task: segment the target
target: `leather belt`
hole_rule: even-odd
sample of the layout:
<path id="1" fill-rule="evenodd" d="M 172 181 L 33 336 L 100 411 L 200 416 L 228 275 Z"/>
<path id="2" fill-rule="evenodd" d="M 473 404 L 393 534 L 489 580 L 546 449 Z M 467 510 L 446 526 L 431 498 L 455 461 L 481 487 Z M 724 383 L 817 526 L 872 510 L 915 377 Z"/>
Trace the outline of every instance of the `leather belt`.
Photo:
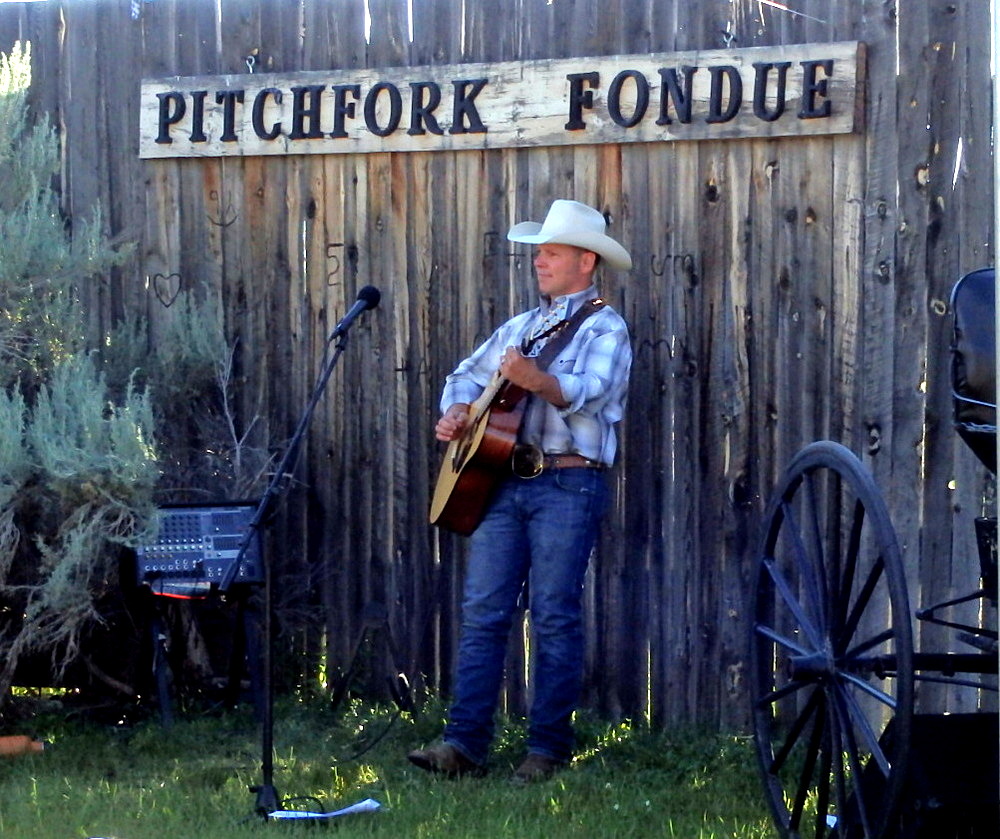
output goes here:
<path id="1" fill-rule="evenodd" d="M 548 469 L 578 468 L 605 469 L 605 465 L 597 461 L 589 459 L 575 453 L 553 454 L 543 455 L 537 447 L 529 445 L 520 445 L 515 447 L 511 462 L 511 467 L 513 474 L 526 479 L 536 477 Z"/>
<path id="2" fill-rule="evenodd" d="M 545 455 L 543 459 L 543 469 L 582 468 L 604 469 L 605 465 L 597 461 L 586 458 L 578 454 L 554 454 L 550 455 Z"/>

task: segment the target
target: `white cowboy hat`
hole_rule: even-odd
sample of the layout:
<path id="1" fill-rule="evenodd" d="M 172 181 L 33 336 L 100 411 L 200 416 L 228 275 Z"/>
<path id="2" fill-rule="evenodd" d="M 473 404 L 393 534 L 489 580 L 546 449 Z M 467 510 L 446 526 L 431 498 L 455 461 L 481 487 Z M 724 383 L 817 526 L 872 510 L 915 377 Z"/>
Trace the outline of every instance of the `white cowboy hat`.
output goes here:
<path id="1" fill-rule="evenodd" d="M 572 200 L 558 199 L 553 202 L 543 223 L 525 222 L 515 224 L 506 235 L 512 241 L 534 244 L 563 244 L 576 246 L 599 254 L 612 268 L 626 271 L 632 267 L 632 260 L 625 248 L 612 238 L 606 235 L 606 221 L 602 213 L 588 205 Z"/>

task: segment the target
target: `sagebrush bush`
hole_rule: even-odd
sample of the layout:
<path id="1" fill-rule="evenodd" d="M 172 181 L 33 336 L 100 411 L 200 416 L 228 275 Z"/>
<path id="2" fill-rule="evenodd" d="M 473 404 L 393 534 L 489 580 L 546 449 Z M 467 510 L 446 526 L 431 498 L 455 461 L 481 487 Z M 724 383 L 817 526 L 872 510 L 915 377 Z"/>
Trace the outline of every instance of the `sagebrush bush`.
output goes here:
<path id="1" fill-rule="evenodd" d="M 81 645 L 110 611 L 124 610 L 120 566 L 130 547 L 149 542 L 157 500 L 182 500 L 196 488 L 215 497 L 245 497 L 266 472 L 267 449 L 248 446 L 250 422 L 241 427 L 232 406 L 232 349 L 225 341 L 219 292 L 182 290 L 157 320 L 155 341 L 147 320 L 137 317 L 117 325 L 106 335 L 90 335 L 79 291 L 129 260 L 130 246 L 112 247 L 98 207 L 90 218 L 65 218 L 58 195 L 59 141 L 46 117 L 30 117 L 26 100 L 31 78 L 29 48 L 16 44 L 10 55 L 0 54 L 0 256 L 0 711 L 21 663 L 28 657 L 47 659 L 50 676 L 56 681 L 81 655 Z"/>

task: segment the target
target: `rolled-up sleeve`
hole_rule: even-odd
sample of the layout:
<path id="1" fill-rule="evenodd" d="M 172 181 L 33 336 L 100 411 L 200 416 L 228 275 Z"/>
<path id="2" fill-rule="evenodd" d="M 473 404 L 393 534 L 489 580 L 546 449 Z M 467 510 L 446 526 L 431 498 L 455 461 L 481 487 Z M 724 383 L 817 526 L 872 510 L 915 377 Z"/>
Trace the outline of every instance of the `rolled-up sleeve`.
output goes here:
<path id="1" fill-rule="evenodd" d="M 600 415 L 609 422 L 616 422 L 622 418 L 624 407 L 624 400 L 632 357 L 628 333 L 624 327 L 605 332 L 581 336 L 582 340 L 575 347 L 576 352 L 571 371 L 555 373 L 567 406 L 559 411 L 562 416 L 573 414 Z"/>

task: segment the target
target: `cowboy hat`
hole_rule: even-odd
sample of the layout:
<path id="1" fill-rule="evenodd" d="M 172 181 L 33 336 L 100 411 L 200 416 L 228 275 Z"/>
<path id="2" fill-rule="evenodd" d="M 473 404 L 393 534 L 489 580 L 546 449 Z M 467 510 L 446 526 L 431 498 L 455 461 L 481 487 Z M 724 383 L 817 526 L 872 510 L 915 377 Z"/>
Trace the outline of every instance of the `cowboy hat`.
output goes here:
<path id="1" fill-rule="evenodd" d="M 558 199 L 553 202 L 543 223 L 525 222 L 515 224 L 506 235 L 512 241 L 534 244 L 563 244 L 575 246 L 597 253 L 614 269 L 625 270 L 632 268 L 632 260 L 625 248 L 605 233 L 606 223 L 604 215 L 594 208 L 573 200 Z"/>

